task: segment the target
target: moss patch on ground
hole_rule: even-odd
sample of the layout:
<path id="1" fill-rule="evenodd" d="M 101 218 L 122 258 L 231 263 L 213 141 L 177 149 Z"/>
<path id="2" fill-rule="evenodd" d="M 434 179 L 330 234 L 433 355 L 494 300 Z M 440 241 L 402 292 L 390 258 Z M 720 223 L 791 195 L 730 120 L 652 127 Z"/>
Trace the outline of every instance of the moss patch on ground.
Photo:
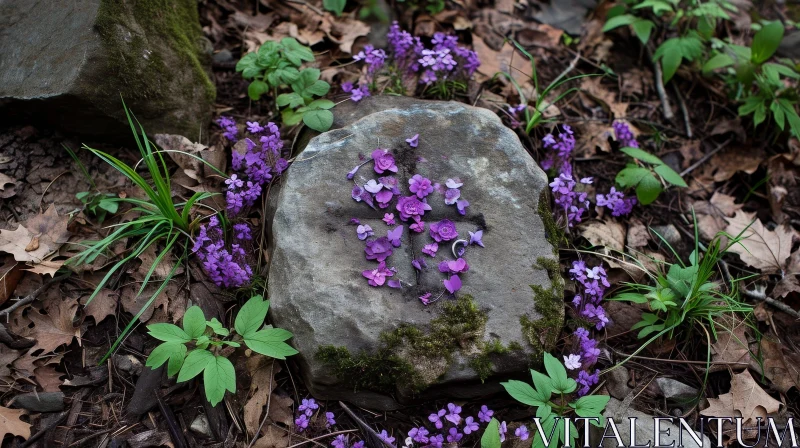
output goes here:
<path id="1" fill-rule="evenodd" d="M 564 316 L 563 296 L 564 292 L 564 282 L 560 275 L 559 261 L 540 256 L 537 260 L 537 267 L 545 269 L 551 281 L 551 287 L 546 289 L 539 285 L 531 285 L 534 295 L 535 309 L 542 317 L 535 321 L 524 315 L 519 320 L 529 344 L 537 351 L 531 357 L 538 362 L 543 352 L 548 351 L 554 347 L 563 324 Z"/>
<path id="2" fill-rule="evenodd" d="M 424 390 L 445 373 L 452 361 L 453 354 L 458 350 L 467 353 L 476 350 L 483 336 L 487 317 L 485 312 L 481 311 L 470 296 L 463 296 L 454 301 L 442 304 L 440 315 L 431 321 L 427 332 L 410 325 L 404 325 L 393 331 L 381 335 L 382 346 L 373 355 L 366 352 L 353 354 L 343 347 L 326 346 L 320 348 L 316 354 L 317 358 L 329 365 L 334 371 L 337 377 L 348 382 L 356 389 L 365 388 L 390 394 L 399 388 L 415 393 Z"/>

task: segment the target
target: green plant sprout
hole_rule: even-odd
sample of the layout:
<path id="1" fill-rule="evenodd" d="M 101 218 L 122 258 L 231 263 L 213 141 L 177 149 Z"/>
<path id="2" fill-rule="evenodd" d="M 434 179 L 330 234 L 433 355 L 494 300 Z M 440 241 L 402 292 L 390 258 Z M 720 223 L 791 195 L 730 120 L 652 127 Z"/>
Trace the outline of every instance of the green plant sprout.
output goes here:
<path id="1" fill-rule="evenodd" d="M 563 430 L 558 430 L 557 424 L 570 414 L 574 413 L 579 417 L 596 419 L 591 423 L 601 428 L 605 426 L 604 419 L 602 412 L 610 399 L 607 395 L 587 395 L 572 401 L 568 397 L 578 388 L 575 380 L 568 377 L 566 369 L 560 361 L 549 353 L 544 353 L 544 365 L 546 374 L 531 369 L 533 385 L 517 380 L 511 380 L 501 384 L 512 398 L 524 404 L 538 408 L 535 415 L 541 423 L 537 424 L 537 430 L 532 443 L 532 448 L 543 448 L 553 446 L 576 446 L 575 441 L 578 436 L 578 431 L 573 422 L 569 420 L 570 430 L 570 441 L 564 440 L 565 435 Z M 487 445 L 487 448 L 500 446 L 498 436 L 496 445 Z M 485 432 L 489 433 L 492 428 L 491 422 Z M 542 433 L 549 438 L 543 440 Z M 543 432 L 538 431 L 540 425 Z M 493 439 L 486 442 L 494 442 Z"/>
<path id="2" fill-rule="evenodd" d="M 295 38 L 285 37 L 280 42 L 268 41 L 261 45 L 257 51 L 245 54 L 237 64 L 236 69 L 245 79 L 252 80 L 248 88 L 248 96 L 255 101 L 259 100 L 263 94 L 272 91 L 277 107 L 286 107 L 281 112 L 283 123 L 290 126 L 303 122 L 312 129 L 322 132 L 329 129 L 333 121 L 333 115 L 329 110 L 335 104 L 328 100 L 314 98 L 326 95 L 331 87 L 328 83 L 320 79 L 320 70 L 315 68 L 300 68 L 303 62 L 314 62 L 314 54 L 310 48 L 301 44 Z M 278 90 L 285 90 L 288 86 L 292 92 L 278 94 Z"/>
<path id="3" fill-rule="evenodd" d="M 243 343 L 254 352 L 277 359 L 284 359 L 299 352 L 284 342 L 294 336 L 289 331 L 277 328 L 262 328 L 269 308 L 269 301 L 259 296 L 253 296 L 240 309 L 235 320 L 233 333 L 225 327 L 214 317 L 208 322 L 199 306 L 193 306 L 187 309 L 183 317 L 183 328 L 166 323 L 148 325 L 148 334 L 163 342 L 152 351 L 146 362 L 146 366 L 156 369 L 166 363 L 168 376 L 178 375 L 177 382 L 183 382 L 193 379 L 202 372 L 206 398 L 212 406 L 216 406 L 224 397 L 226 391 L 236 393 L 236 373 L 233 365 L 224 355 L 222 349 L 226 346 L 237 348 Z"/>
<path id="4" fill-rule="evenodd" d="M 595 76 L 601 76 L 601 74 L 586 74 L 566 77 L 569 70 L 562 73 L 547 86 L 544 90 L 540 91 L 539 79 L 535 61 L 533 56 L 522 46 L 518 42 L 511 40 L 514 46 L 524 55 L 528 58 L 531 64 L 531 79 L 533 82 L 535 99 L 532 113 L 527 106 L 524 110 L 525 133 L 529 133 L 540 124 L 548 122 L 553 120 L 545 120 L 544 113 L 546 109 L 560 101 L 568 95 L 581 89 L 573 87 L 558 95 L 552 101 L 548 101 L 549 94 L 555 89 L 568 82 L 586 77 Z M 529 100 L 511 73 L 505 72 L 498 72 L 495 76 L 500 75 L 504 76 L 514 85 L 520 98 L 520 104 L 528 104 Z"/>
<path id="5" fill-rule="evenodd" d="M 118 210 L 119 204 L 119 199 L 116 195 L 105 193 L 98 191 L 96 184 L 91 176 L 85 166 L 73 151 L 67 145 L 62 145 L 74 161 L 80 171 L 91 187 L 91 191 L 80 192 L 76 193 L 76 198 L 79 199 L 84 206 L 84 210 L 95 217 L 101 224 L 105 219 L 107 213 L 115 214 Z"/>
<path id="6" fill-rule="evenodd" d="M 725 69 L 722 76 L 734 89 L 742 103 L 738 110 L 740 116 L 753 115 L 753 127 L 758 127 L 769 115 L 783 132 L 787 123 L 794 136 L 800 136 L 800 117 L 797 112 L 797 106 L 800 101 L 796 87 L 788 86 L 782 78 L 798 80 L 800 76 L 790 60 L 780 63 L 768 62 L 775 54 L 784 36 L 784 26 L 780 21 L 766 23 L 754 36 L 751 47 L 719 42 L 720 51 L 706 62 L 702 70 L 706 74 L 719 69 Z"/>
<path id="7" fill-rule="evenodd" d="M 713 37 L 717 22 L 721 20 L 732 20 L 728 12 L 736 12 L 736 7 L 728 0 L 626 0 L 624 4 L 615 6 L 609 10 L 603 31 L 607 32 L 623 26 L 630 26 L 637 38 L 646 46 L 649 42 L 654 30 L 662 24 L 670 31 L 679 35 L 665 40 L 656 49 L 653 55 L 654 62 L 660 62 L 663 69 L 663 83 L 669 82 L 684 61 L 691 62 L 703 57 L 707 42 Z"/>
<path id="8" fill-rule="evenodd" d="M 717 324 L 715 318 L 727 313 L 742 313 L 746 315 L 752 312 L 752 306 L 737 299 L 736 281 L 732 281 L 732 289 L 728 292 L 723 291 L 720 284 L 712 279 L 717 264 L 728 249 L 741 240 L 742 233 L 735 237 L 722 233 L 718 234 L 709 244 L 704 254 L 700 252 L 697 221 L 695 217 L 695 247 L 688 260 L 688 264 L 684 264 L 673 248 L 659 233 L 655 233 L 670 249 L 678 261 L 677 263 L 658 262 L 663 269 L 653 272 L 648 270 L 638 261 L 639 265 L 652 281 L 652 285 L 627 282 L 625 291 L 609 299 L 647 305 L 651 312 L 642 314 L 642 320 L 633 326 L 633 330 L 639 329 L 638 338 L 642 339 L 651 336 L 637 350 L 617 366 L 622 365 L 654 341 L 663 336 L 673 338 L 677 332 L 683 332 L 686 337 L 694 330 L 699 329 L 703 331 L 708 341 L 707 363 L 711 361 L 711 338 L 717 339 Z M 728 244 L 722 248 L 722 236 L 729 238 Z"/>
<path id="9" fill-rule="evenodd" d="M 659 158 L 639 148 L 623 147 L 621 151 L 638 161 L 649 165 L 643 166 L 636 164 L 629 164 L 616 175 L 615 182 L 623 188 L 634 188 L 639 202 L 644 205 L 649 204 L 656 200 L 663 190 L 662 183 L 658 180 L 657 175 L 666 183 L 680 187 L 688 187 L 680 175 L 667 165 Z"/>
<path id="10" fill-rule="evenodd" d="M 131 197 L 117 199 L 116 203 L 126 203 L 133 206 L 129 211 L 140 215 L 130 221 L 110 226 L 113 230 L 105 237 L 98 241 L 86 241 L 80 244 L 86 248 L 66 262 L 73 265 L 91 264 L 100 256 L 108 253 L 110 248 L 118 242 L 127 239 L 134 241 L 125 257 L 115 263 L 98 284 L 86 303 L 88 305 L 106 285 L 113 275 L 130 261 L 136 259 L 151 246 L 160 247 L 160 251 L 145 276 L 137 295 L 141 295 L 159 264 L 174 250 L 180 254 L 173 267 L 141 309 L 128 324 L 102 359 L 101 364 L 110 356 L 137 322 L 139 318 L 165 288 L 174 275 L 177 269 L 186 258 L 191 234 L 200 222 L 200 217 L 192 219 L 191 210 L 200 201 L 215 195 L 207 192 L 196 192 L 187 202 L 173 202 L 168 169 L 161 151 L 154 151 L 154 146 L 148 139 L 141 124 L 136 121 L 139 131 L 134 124 L 135 119 L 123 102 L 127 118 L 144 163 L 150 178 L 149 182 L 132 167 L 113 156 L 102 151 L 83 146 L 124 175 L 144 192 L 146 196 L 144 200 Z M 181 153 L 205 163 L 223 177 L 228 177 L 212 165 L 195 155 L 187 153 Z"/>

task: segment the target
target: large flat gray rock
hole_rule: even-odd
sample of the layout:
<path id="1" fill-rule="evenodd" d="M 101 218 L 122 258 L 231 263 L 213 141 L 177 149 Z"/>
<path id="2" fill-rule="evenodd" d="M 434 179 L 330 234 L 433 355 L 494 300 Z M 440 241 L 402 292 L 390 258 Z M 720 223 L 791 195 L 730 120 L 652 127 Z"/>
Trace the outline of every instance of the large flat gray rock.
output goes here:
<path id="1" fill-rule="evenodd" d="M 466 397 L 495 389 L 498 385 L 489 378 L 482 387 L 475 387 L 481 378 L 502 376 L 524 370 L 555 342 L 563 322 L 563 305 L 558 274 L 554 286 L 544 266 L 558 265 L 540 214 L 540 196 L 547 187 L 547 178 L 514 135 L 491 111 L 453 102 L 429 102 L 378 96 L 356 106 L 349 104 L 335 110 L 337 128 L 312 138 L 291 166 L 278 193 L 271 195 L 273 218 L 270 229 L 272 247 L 268 289 L 274 325 L 294 332 L 292 343 L 301 353 L 295 357 L 314 396 L 324 399 L 344 399 L 374 408 L 389 408 L 410 397 L 428 398 L 438 394 Z M 463 180 L 462 195 L 471 205 L 462 217 L 453 206 L 445 205 L 443 195 L 434 191 L 427 199 L 432 208 L 423 218 L 428 225 L 445 218 L 455 221 L 460 238 L 469 238 L 468 231 L 484 230 L 484 248 L 470 245 L 464 257 L 471 266 L 455 299 L 445 292 L 441 300 L 426 307 L 417 298 L 427 291 L 439 296 L 444 276 L 436 268 L 440 261 L 453 259 L 449 244 L 442 244 L 435 259 L 420 254 L 421 248 L 432 241 L 428 232 L 413 233 L 405 226 L 401 245 L 386 262 L 397 269 L 395 277 L 411 284 L 400 289 L 370 287 L 361 271 L 375 268 L 377 262 L 365 260 L 364 246 L 350 220 L 354 217 L 371 226 L 379 238 L 390 228 L 380 220 L 388 210 L 399 216 L 394 208 L 374 210 L 350 198 L 353 185 L 345 176 L 359 161 L 359 153 L 367 157 L 377 147 L 390 148 L 398 163 L 401 194 L 409 196 L 408 179 L 416 173 L 443 184 L 449 177 Z M 370 162 L 359 170 L 354 180 L 361 184 L 378 177 Z M 429 269 L 416 276 L 410 260 L 424 256 Z M 419 148 L 411 149 L 404 140 L 419 133 Z M 331 363 L 332 346 L 337 347 L 338 358 Z M 541 286 L 540 294 L 534 294 L 530 285 Z"/>
<path id="2" fill-rule="evenodd" d="M 210 119 L 215 90 L 205 71 L 204 63 L 211 58 L 205 53 L 195 0 L 181 0 L 172 2 L 101 0 L 72 0 L 65 2 L 42 0 L 3 0 L 0 6 L 0 116 L 27 120 L 31 117 L 47 120 L 48 124 L 75 133 L 97 136 L 115 135 L 127 129 L 121 96 L 150 133 L 174 133 L 197 139 Z"/>

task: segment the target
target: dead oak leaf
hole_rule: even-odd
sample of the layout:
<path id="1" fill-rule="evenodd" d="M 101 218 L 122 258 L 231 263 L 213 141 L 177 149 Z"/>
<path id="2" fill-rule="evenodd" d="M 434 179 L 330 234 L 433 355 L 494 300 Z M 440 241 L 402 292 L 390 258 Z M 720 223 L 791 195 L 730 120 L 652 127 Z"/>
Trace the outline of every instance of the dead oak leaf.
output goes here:
<path id="1" fill-rule="evenodd" d="M 253 446 L 253 448 L 286 448 L 289 444 L 289 431 L 279 428 L 280 427 L 269 425 L 262 432 L 263 436 L 259 438 Z"/>
<path id="2" fill-rule="evenodd" d="M 611 142 L 614 138 L 614 132 L 613 127 L 604 123 L 587 121 L 587 122 L 575 124 L 579 131 L 579 136 L 576 142 L 575 155 L 582 157 L 590 157 L 595 155 L 597 148 L 606 153 L 610 153 L 612 149 Z"/>
<path id="3" fill-rule="evenodd" d="M 763 373 L 773 384 L 780 391 L 785 394 L 793 387 L 800 389 L 800 355 L 782 344 L 767 337 L 764 337 L 759 345 L 760 357 L 763 361 Z M 761 365 L 754 359 L 750 359 L 750 367 L 755 371 L 761 373 L 762 371 Z"/>
<path id="4" fill-rule="evenodd" d="M 12 254 L 17 261 L 39 263 L 49 255 L 55 252 L 63 243 L 67 242 L 69 235 L 67 228 L 69 216 L 59 216 L 53 204 L 44 214 L 38 215 L 28 220 L 25 224 L 20 224 L 15 231 L 0 230 L 0 251 Z"/>
<path id="5" fill-rule="evenodd" d="M 736 204 L 734 197 L 715 191 L 711 198 L 706 201 L 695 201 L 692 206 L 698 218 L 698 229 L 700 233 L 705 239 L 710 240 L 720 232 L 724 230 L 728 224 L 725 218 L 733 216 L 736 212 L 742 208 L 742 204 Z"/>
<path id="6" fill-rule="evenodd" d="M 725 232 L 735 236 L 741 233 L 742 240 L 731 247 L 730 251 L 739 254 L 742 261 L 750 266 L 760 270 L 765 274 L 770 273 L 775 273 L 783 271 L 791 254 L 792 242 L 797 236 L 793 230 L 784 226 L 777 226 L 774 231 L 767 230 L 754 214 L 749 214 L 739 209 L 733 218 L 728 218 L 728 225 Z"/>
<path id="7" fill-rule="evenodd" d="M 81 299 L 81 303 L 85 305 L 84 310 L 85 315 L 93 317 L 96 324 L 98 324 L 108 317 L 114 315 L 117 307 L 117 302 L 118 294 L 110 289 L 102 289 L 94 298 L 94 299 L 86 305 L 86 302 L 90 296 L 88 295 Z"/>
<path id="8" fill-rule="evenodd" d="M 766 157 L 763 150 L 759 148 L 745 147 L 740 146 L 721 151 L 711 158 L 707 165 L 712 169 L 713 175 L 713 180 L 717 182 L 723 182 L 731 178 L 736 172 L 741 171 L 752 175 Z"/>
<path id="9" fill-rule="evenodd" d="M 75 336 L 80 339 L 80 327 L 73 327 L 73 320 L 78 308 L 77 301 L 70 302 L 58 300 L 60 301 L 51 301 L 47 310 L 49 314 L 42 314 L 36 311 L 32 311 L 29 315 L 30 320 L 36 324 L 31 335 L 37 341 L 37 345 L 33 349 L 34 351 L 40 348 L 46 353 L 51 352 L 63 344 L 70 344 Z"/>
<path id="10" fill-rule="evenodd" d="M 530 81 L 532 73 L 531 63 L 526 57 L 513 47 L 511 43 L 505 42 L 498 52 L 485 43 L 483 39 L 476 38 L 473 42 L 473 49 L 477 53 L 481 63 L 476 72 L 476 81 L 481 82 L 489 79 L 499 72 L 504 72 L 510 74 L 519 85 L 522 86 Z M 507 82 L 508 78 L 503 77 L 498 78 L 503 82 Z"/>
<path id="11" fill-rule="evenodd" d="M 26 414 L 26 411 L 22 409 L 13 409 L 2 407 L 0 407 L 0 440 L 9 434 L 27 439 L 30 437 L 30 431 L 31 425 L 21 420 L 20 417 Z"/>
<path id="12" fill-rule="evenodd" d="M 370 32 L 371 27 L 362 21 L 348 18 L 337 18 L 336 20 L 324 21 L 320 26 L 320 30 L 326 33 L 329 39 L 338 44 L 341 51 L 348 54 L 352 53 L 352 48 L 355 41 L 358 37 L 365 36 Z"/>
<path id="13" fill-rule="evenodd" d="M 615 221 L 594 221 L 578 226 L 582 236 L 588 240 L 593 246 L 603 246 L 609 249 L 622 252 L 624 248 L 626 233 L 623 225 Z"/>
<path id="14" fill-rule="evenodd" d="M 583 79 L 580 86 L 580 90 L 602 105 L 616 118 L 621 118 L 626 116 L 628 103 L 621 103 L 616 100 L 616 94 L 607 87 L 601 85 L 602 77 L 588 77 Z"/>
<path id="15" fill-rule="evenodd" d="M 764 391 L 753 378 L 747 369 L 742 373 L 733 375 L 730 392 L 719 396 L 717 399 L 709 398 L 709 406 L 700 412 L 701 415 L 713 417 L 726 417 L 741 416 L 745 424 L 754 423 L 757 417 L 764 419 L 769 415 L 778 412 L 781 402 L 773 398 Z"/>
<path id="16" fill-rule="evenodd" d="M 745 333 L 746 325 L 741 321 L 726 315 L 717 318 L 720 329 L 717 332 L 717 339 L 711 346 L 713 361 L 727 364 L 732 363 L 741 363 L 741 366 L 732 365 L 732 369 L 745 369 L 750 357 L 747 338 Z M 723 365 L 716 365 L 712 367 L 712 371 L 723 370 L 729 366 Z"/>
<path id="17" fill-rule="evenodd" d="M 248 369 L 251 373 L 250 397 L 244 407 L 243 412 L 245 426 L 249 435 L 255 435 L 260 425 L 261 417 L 270 395 L 277 384 L 274 379 L 274 375 L 280 372 L 281 368 L 279 364 L 270 360 L 268 361 L 261 357 L 252 357 L 247 359 Z"/>

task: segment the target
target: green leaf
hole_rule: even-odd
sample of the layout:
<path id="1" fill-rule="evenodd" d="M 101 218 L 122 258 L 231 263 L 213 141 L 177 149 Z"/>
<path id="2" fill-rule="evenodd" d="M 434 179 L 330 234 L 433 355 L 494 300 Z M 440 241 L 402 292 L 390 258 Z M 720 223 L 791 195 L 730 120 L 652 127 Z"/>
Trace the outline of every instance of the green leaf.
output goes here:
<path id="1" fill-rule="evenodd" d="M 283 56 L 293 64 L 298 67 L 305 61 L 309 62 L 314 60 L 314 56 L 312 50 L 308 47 L 301 44 L 295 39 L 290 37 L 285 37 L 281 40 L 281 44 L 283 47 Z"/>
<path id="2" fill-rule="evenodd" d="M 327 131 L 333 123 L 333 114 L 328 110 L 316 109 L 318 110 L 310 110 L 304 113 L 302 119 L 305 124 L 312 129 L 321 132 Z"/>
<path id="3" fill-rule="evenodd" d="M 303 117 L 303 113 L 296 113 L 293 109 L 288 108 L 281 111 L 282 119 L 283 123 L 288 126 L 292 126 L 297 124 L 301 121 Z"/>
<path id="4" fill-rule="evenodd" d="M 649 153 L 639 148 L 629 147 L 624 147 L 619 150 L 631 157 L 644 162 L 656 165 L 660 165 L 664 162 L 656 156 Z"/>
<path id="5" fill-rule="evenodd" d="M 624 301 L 639 304 L 643 304 L 648 302 L 647 298 L 643 294 L 637 293 L 621 293 L 609 299 L 609 300 L 620 301 Z"/>
<path id="6" fill-rule="evenodd" d="M 498 419 L 492 418 L 485 430 L 481 438 L 481 448 L 500 448 L 501 444 L 499 432 L 499 424 Z"/>
<path id="7" fill-rule="evenodd" d="M 613 17 L 606 21 L 606 22 L 602 29 L 603 32 L 607 32 L 612 30 L 621 26 L 630 25 L 642 19 L 630 14 L 624 14 Z"/>
<path id="8" fill-rule="evenodd" d="M 251 298 L 241 307 L 235 319 L 234 328 L 239 335 L 246 339 L 259 330 L 264 323 L 270 304 L 268 300 L 263 300 L 262 296 L 258 295 Z"/>
<path id="9" fill-rule="evenodd" d="M 330 109 L 335 105 L 332 101 L 325 99 L 317 99 L 309 104 L 308 107 L 310 109 L 326 109 L 324 110 Z"/>
<path id="10" fill-rule="evenodd" d="M 175 354 L 177 354 L 181 349 L 184 356 L 186 352 L 186 348 L 184 344 L 179 342 L 164 342 L 153 349 L 153 350 L 148 357 L 145 365 L 154 369 L 159 367 L 162 365 Z"/>
<path id="11" fill-rule="evenodd" d="M 610 396 L 604 395 L 588 395 L 578 399 L 576 402 L 570 404 L 576 411 L 577 414 L 582 417 L 594 417 L 601 416 L 604 409 L 610 399 Z"/>
<path id="12" fill-rule="evenodd" d="M 663 12 L 674 12 L 674 7 L 670 2 L 663 0 L 644 0 L 644 1 L 633 7 L 635 8 L 633 9 L 651 8 L 653 13 L 656 15 L 658 15 Z"/>
<path id="13" fill-rule="evenodd" d="M 630 165 L 618 173 L 615 179 L 615 182 L 622 187 L 625 188 L 631 187 L 637 185 L 643 177 L 650 175 L 650 171 L 647 168 L 639 167 L 635 165 Z"/>
<path id="14" fill-rule="evenodd" d="M 178 375 L 177 382 L 184 382 L 193 378 L 203 371 L 210 362 L 214 362 L 214 355 L 207 350 L 201 349 L 193 349 L 188 355 L 184 361 L 183 365 L 180 370 Z"/>
<path id="15" fill-rule="evenodd" d="M 577 383 L 572 379 L 568 377 L 564 365 L 555 357 L 548 353 L 544 353 L 544 363 L 545 369 L 551 381 L 554 390 L 563 393 L 572 393 L 577 387 Z"/>
<path id="16" fill-rule="evenodd" d="M 206 320 L 202 310 L 200 307 L 195 305 L 186 310 L 183 317 L 183 326 L 184 330 L 189 337 L 193 339 L 197 339 L 204 334 L 206 327 Z"/>
<path id="17" fill-rule="evenodd" d="M 662 187 L 659 181 L 652 174 L 648 173 L 648 175 L 643 177 L 636 187 L 636 192 L 637 198 L 642 205 L 647 205 L 653 202 L 658 197 L 662 190 Z"/>
<path id="18" fill-rule="evenodd" d="M 269 87 L 264 81 L 256 80 L 251 82 L 248 88 L 248 95 L 254 102 L 260 99 L 261 95 L 269 91 Z"/>
<path id="19" fill-rule="evenodd" d="M 227 329 L 214 317 L 209 321 L 205 323 L 212 329 L 215 334 L 222 336 L 228 336 L 230 333 L 228 329 Z"/>
<path id="20" fill-rule="evenodd" d="M 170 357 L 168 365 L 168 377 L 172 377 L 176 375 L 181 369 L 186 357 L 187 352 L 187 348 L 185 345 L 181 344 L 179 348 L 174 351 L 173 352 Z"/>
<path id="21" fill-rule="evenodd" d="M 552 394 L 553 390 L 552 380 L 546 375 L 532 369 L 530 371 L 535 389 L 538 395 L 535 397 L 541 401 L 545 403 L 549 401 Z"/>
<path id="22" fill-rule="evenodd" d="M 646 45 L 649 40 L 652 31 L 655 25 L 651 20 L 641 19 L 631 24 L 636 35 L 642 43 L 642 44 Z"/>
<path id="23" fill-rule="evenodd" d="M 244 341 L 248 348 L 260 354 L 278 359 L 285 359 L 285 357 L 293 355 L 299 352 L 284 342 L 293 336 L 289 331 L 283 329 L 273 328 L 258 331 L 245 338 Z"/>
<path id="24" fill-rule="evenodd" d="M 705 75 L 716 69 L 726 67 L 734 64 L 734 59 L 729 55 L 725 53 L 720 53 L 709 59 L 703 66 L 702 70 Z"/>
<path id="25" fill-rule="evenodd" d="M 337 17 L 341 15 L 346 5 L 346 0 L 323 0 L 323 8 L 334 13 Z"/>
<path id="26" fill-rule="evenodd" d="M 261 73 L 262 69 L 257 63 L 258 57 L 256 53 L 249 53 L 245 55 L 237 62 L 236 69 L 237 72 L 242 72 L 242 76 L 246 79 L 251 79 L 257 76 Z"/>
<path id="27" fill-rule="evenodd" d="M 216 406 L 224 398 L 225 390 L 235 393 L 236 389 L 236 374 L 233 364 L 226 358 L 222 356 L 215 356 L 206 366 L 203 377 L 206 397 L 209 402 L 212 406 Z"/>
<path id="28" fill-rule="evenodd" d="M 99 207 L 107 211 L 112 214 L 118 212 L 119 201 L 112 199 L 102 199 L 99 203 Z"/>
<path id="29" fill-rule="evenodd" d="M 527 405 L 537 407 L 545 405 L 546 401 L 541 400 L 541 395 L 530 385 L 524 382 L 516 380 L 511 380 L 501 384 L 509 395 L 516 400 Z"/>
<path id="30" fill-rule="evenodd" d="M 165 323 L 158 323 L 147 326 L 148 332 L 152 337 L 165 342 L 179 342 L 183 343 L 192 340 L 187 333 L 176 325 Z"/>
<path id="31" fill-rule="evenodd" d="M 784 35 L 784 29 L 783 24 L 779 21 L 774 21 L 764 26 L 754 35 L 751 47 L 752 51 L 751 59 L 753 63 L 760 64 L 768 60 L 777 50 Z"/>
<path id="32" fill-rule="evenodd" d="M 688 186 L 679 174 L 666 164 L 662 164 L 664 165 L 659 165 L 654 168 L 654 171 L 658 174 L 667 182 L 673 185 L 686 188 Z"/>
<path id="33" fill-rule="evenodd" d="M 312 94 L 316 96 L 323 96 L 327 94 L 331 86 L 325 81 L 321 80 L 317 80 L 310 86 L 306 88 L 306 92 Z"/>
<path id="34" fill-rule="evenodd" d="M 294 92 L 290 92 L 279 95 L 276 100 L 276 104 L 280 107 L 288 106 L 293 109 L 305 104 L 305 101 L 302 96 Z"/>

